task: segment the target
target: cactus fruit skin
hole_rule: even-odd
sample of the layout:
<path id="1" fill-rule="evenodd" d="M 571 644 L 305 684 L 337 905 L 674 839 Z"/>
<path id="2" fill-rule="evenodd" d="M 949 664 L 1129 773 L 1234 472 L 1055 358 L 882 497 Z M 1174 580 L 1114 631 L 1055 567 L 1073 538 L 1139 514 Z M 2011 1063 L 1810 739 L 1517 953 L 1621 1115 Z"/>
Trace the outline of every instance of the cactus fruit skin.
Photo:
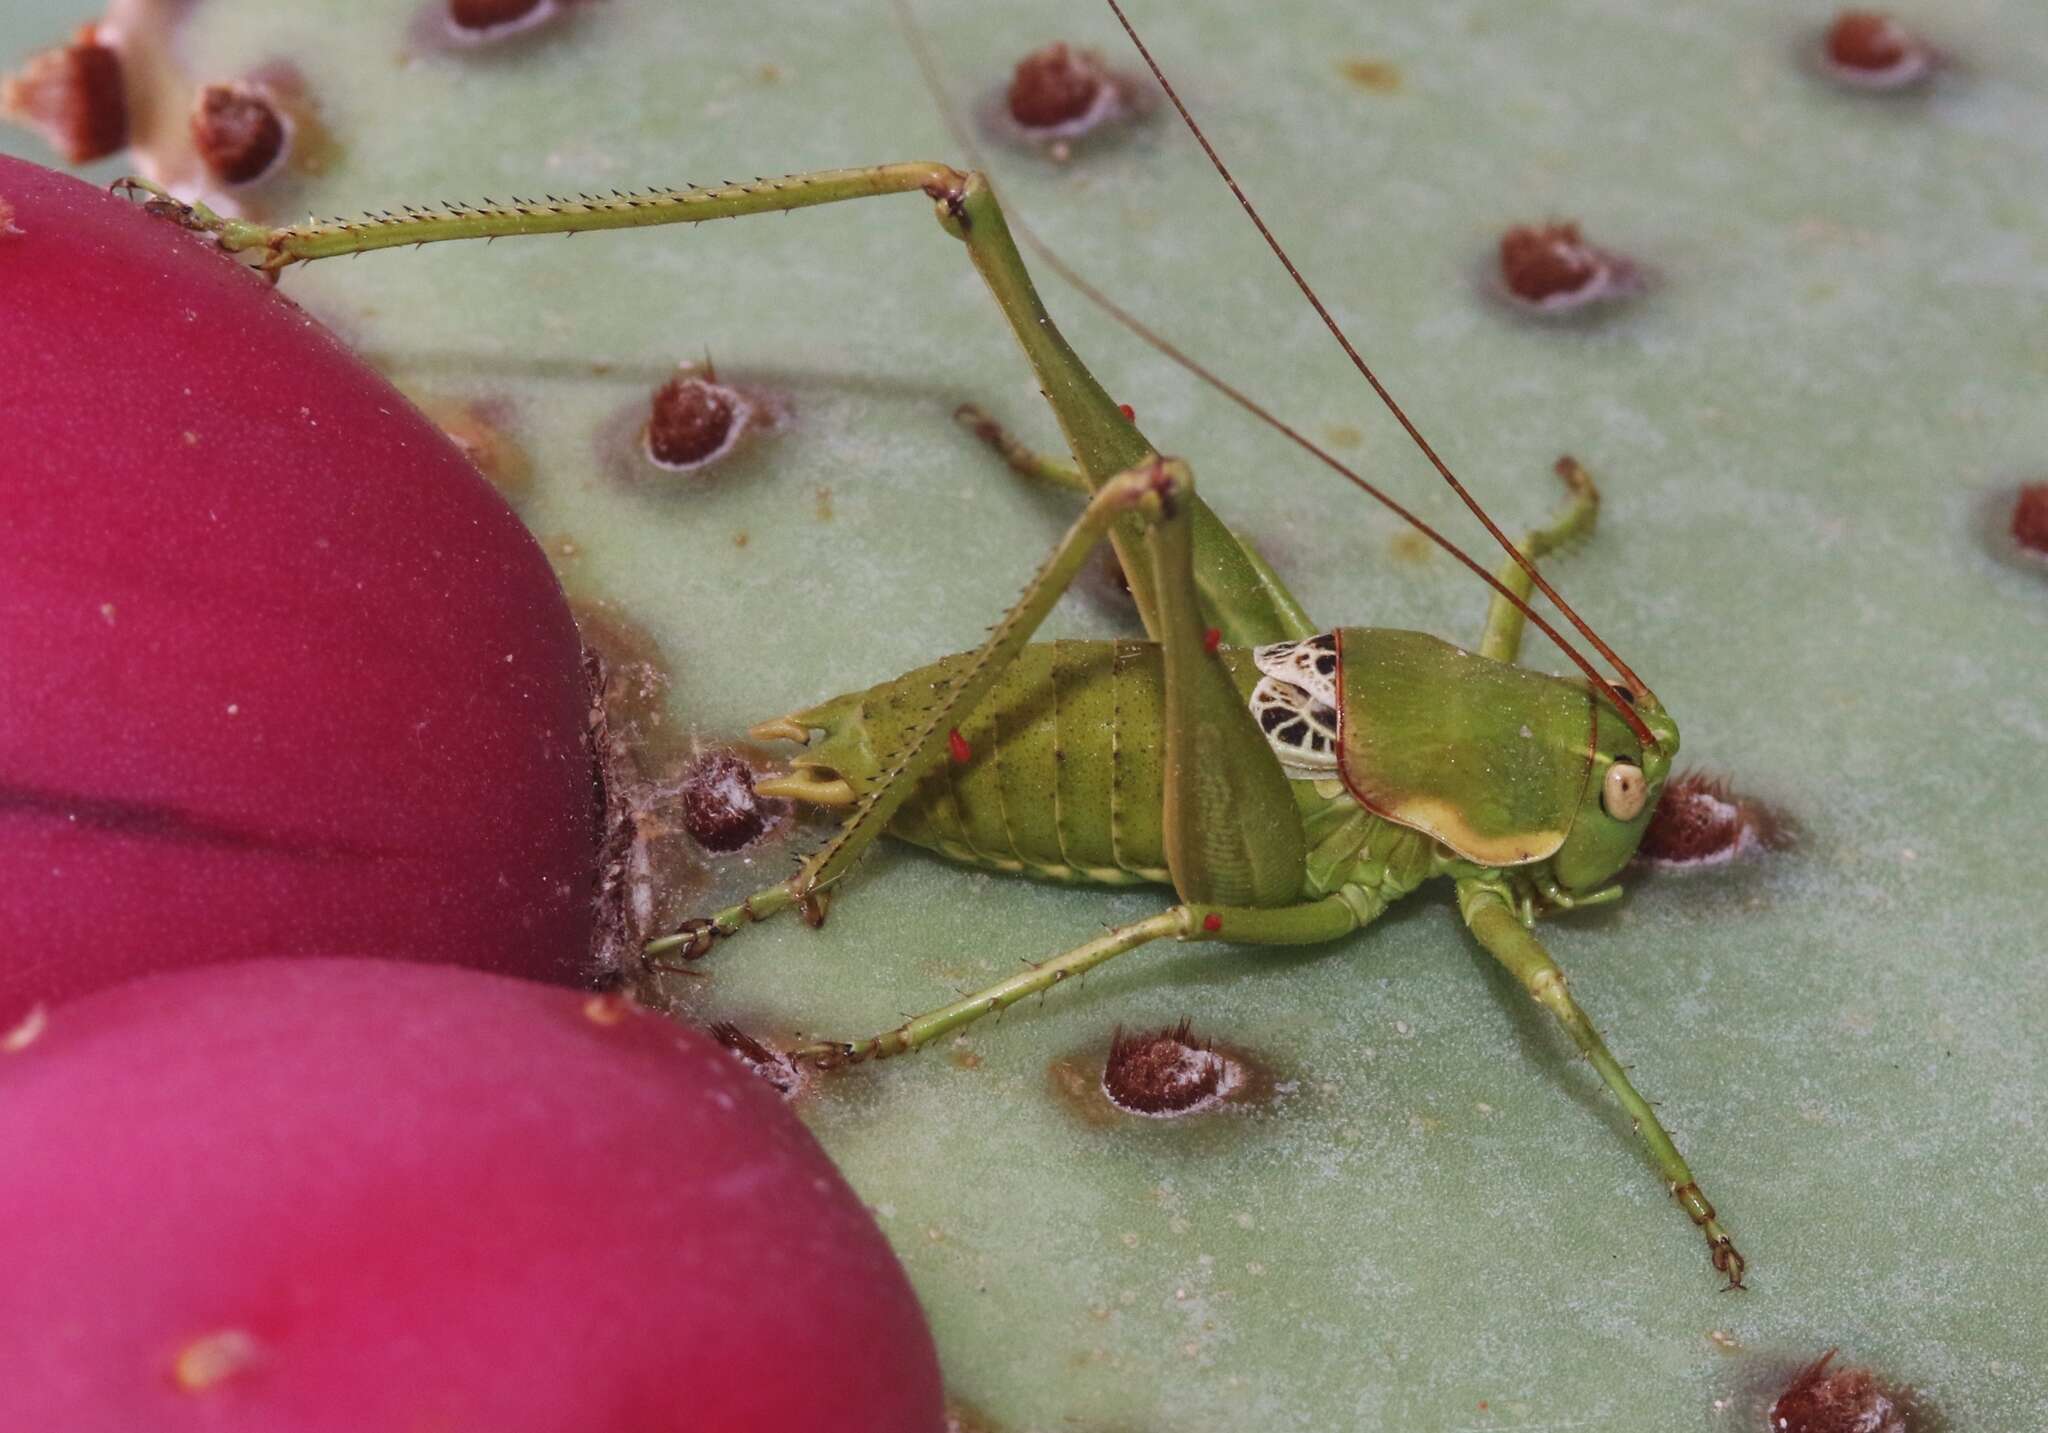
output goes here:
<path id="1" fill-rule="evenodd" d="M 709 1038 L 619 1000 L 446 966 L 312 958 L 241 962 L 144 978 L 52 1009 L 39 1036 L 0 1058 L 0 1135 L 11 1152 L 0 1194 L 13 1296 L 0 1301 L 0 1344 L 26 1376 L 0 1380 L 0 1427 L 290 1433 L 431 1427 L 521 1433 L 827 1428 L 853 1433 L 938 1433 L 944 1421 L 932 1342 L 902 1270 L 860 1202 L 778 1096 Z"/>
<path id="2" fill-rule="evenodd" d="M 315 948 L 451 961 L 558 980 L 582 975 L 590 943 L 595 830 L 587 697 L 575 624 L 545 557 L 508 507 L 436 429 L 332 335 L 258 277 L 167 222 L 71 178 L 0 156 L 0 195 L 12 217 L 0 240 L 0 330 L 10 351 L 0 403 L 0 672 L 0 951 L 0 1016 L 144 970 Z"/>

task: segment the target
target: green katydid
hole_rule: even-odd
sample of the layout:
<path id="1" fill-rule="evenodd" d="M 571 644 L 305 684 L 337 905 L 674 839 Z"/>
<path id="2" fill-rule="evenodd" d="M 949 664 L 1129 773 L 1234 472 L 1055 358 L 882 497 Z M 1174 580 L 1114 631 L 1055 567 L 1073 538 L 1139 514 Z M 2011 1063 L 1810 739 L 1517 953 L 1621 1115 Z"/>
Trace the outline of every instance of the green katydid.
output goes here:
<path id="1" fill-rule="evenodd" d="M 1413 632 L 1317 626 L 1266 562 L 1197 498 L 1188 466 L 1160 455 L 1071 350 L 1045 311 L 986 177 L 938 163 L 902 163 L 703 188 L 451 207 L 271 228 L 156 199 L 270 272 L 325 257 L 421 243 L 698 222 L 912 191 L 931 198 L 943 228 L 962 242 L 1028 357 L 1075 461 L 1034 456 L 979 414 L 964 415 L 1019 468 L 1086 493 L 1084 511 L 980 649 L 758 725 L 752 734 L 808 748 L 761 792 L 847 812 L 835 835 L 790 878 L 646 946 L 647 956 L 699 957 L 747 924 L 795 907 L 813 921 L 874 839 L 885 832 L 968 865 L 1088 885 L 1170 884 L 1177 903 L 863 1041 L 807 1043 L 794 1053 L 822 1066 L 904 1054 L 1115 957 L 1161 939 L 1279 945 L 1329 942 L 1359 929 L 1428 880 L 1449 879 L 1471 933 L 1558 1020 L 1631 1115 L 1658 1171 L 1708 1243 L 1714 1267 L 1740 1288 L 1745 1265 L 1674 1143 L 1566 988 L 1564 975 L 1531 931 L 1537 912 L 1610 901 L 1668 779 L 1679 731 L 1651 692 L 1550 590 L 1531 560 L 1593 527 L 1598 497 L 1576 464 L 1558 465 L 1571 491 L 1564 513 L 1514 546 L 1480 513 L 1511 559 L 1491 575 L 1361 479 L 1349 475 L 1485 578 L 1496 592 L 1474 652 Z M 1148 640 L 1031 643 L 1032 634 L 1105 537 L 1116 547 Z M 1515 665 L 1526 622 L 1538 624 L 1585 672 L 1585 680 L 1544 676 Z M 1621 675 L 1605 679 L 1526 604 L 1539 585 Z M 1446 479 L 1479 511 L 1323 313 L 1340 342 Z"/>

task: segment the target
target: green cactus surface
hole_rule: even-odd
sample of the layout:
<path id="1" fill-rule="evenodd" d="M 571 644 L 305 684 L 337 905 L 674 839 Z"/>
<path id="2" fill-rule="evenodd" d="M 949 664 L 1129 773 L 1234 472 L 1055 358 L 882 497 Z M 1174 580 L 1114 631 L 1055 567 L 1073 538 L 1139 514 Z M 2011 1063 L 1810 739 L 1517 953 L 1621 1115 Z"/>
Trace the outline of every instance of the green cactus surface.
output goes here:
<path id="1" fill-rule="evenodd" d="M 1633 872 L 1626 901 L 1540 926 L 1585 1006 L 1677 1137 L 1750 1262 L 1749 1292 L 1728 1294 L 1592 1070 L 1463 930 L 1447 891 L 1426 890 L 1358 937 L 1307 951 L 1156 946 L 915 1057 L 832 1075 L 798 1106 L 891 1237 L 927 1306 L 954 1393 L 998 1430 L 1759 1429 L 1771 1386 L 1828 1348 L 1914 1387 L 1959 1431 L 2048 1427 L 2048 572 L 2004 536 L 2017 486 L 2048 477 L 2048 8 L 2023 0 L 1901 1 L 1941 59 L 1930 83 L 1893 95 L 1843 90 L 1815 61 L 1829 6 L 1779 0 L 1235 5 L 1142 1 L 1132 16 L 1278 235 L 1449 462 L 1512 532 L 1556 507 L 1555 458 L 1575 454 L 1602 485 L 1600 528 L 1546 570 L 1682 723 L 1684 756 L 1797 826 L 1790 845 L 1705 870 Z M 994 304 L 916 195 L 685 228 L 405 249 L 287 271 L 283 287 L 433 411 L 465 411 L 524 455 L 517 503 L 576 599 L 640 641 L 623 736 L 643 744 L 643 824 L 673 828 L 660 783 L 689 749 L 977 643 L 1069 520 L 1069 498 L 1017 482 L 949 416 L 972 400 L 1046 447 L 1058 436 Z M 165 27 L 163 85 L 294 75 L 314 147 L 232 201 L 267 222 L 439 201 L 704 182 L 918 158 L 966 164 L 887 5 L 583 0 L 550 25 L 486 47 L 450 47 L 420 0 L 123 0 L 116 19 Z M 1116 299 L 1497 561 L 1308 313 L 1164 106 L 1059 160 L 988 120 L 1016 60 L 1059 38 L 1136 66 L 1110 15 L 1084 0 L 995 7 L 913 0 L 932 54 L 1010 209 Z M 888 846 L 843 887 L 822 931 L 787 918 L 746 931 L 661 990 L 690 1019 L 735 1021 L 761 1040 L 866 1035 L 1170 902 L 1166 890 L 1083 891 L 976 873 Z M 1039 272 L 1049 306 L 1092 369 L 1270 559 L 1317 619 L 1478 639 L 1486 593 L 1457 566 Z M 1181 1020 L 1262 1069 L 1248 1097 L 1178 1122 L 1114 1115 L 1092 1089 L 1113 1032 Z M 1502 231 L 1557 218 L 1638 264 L 1640 294 L 1563 320 L 1518 311 L 1499 291 Z M 665 475 L 638 455 L 648 398 L 682 363 L 706 360 L 772 419 L 712 469 Z M 696 914 L 785 873 L 816 827 L 717 861 L 657 833 L 644 880 L 657 909 Z M 0 65 L 60 39 L 95 8 L 83 0 L 14 0 L 0 20 Z M 1061 635 L 1134 631 L 1107 582 L 1054 613 Z M 0 146 L 51 162 L 35 135 L 7 129 Z"/>

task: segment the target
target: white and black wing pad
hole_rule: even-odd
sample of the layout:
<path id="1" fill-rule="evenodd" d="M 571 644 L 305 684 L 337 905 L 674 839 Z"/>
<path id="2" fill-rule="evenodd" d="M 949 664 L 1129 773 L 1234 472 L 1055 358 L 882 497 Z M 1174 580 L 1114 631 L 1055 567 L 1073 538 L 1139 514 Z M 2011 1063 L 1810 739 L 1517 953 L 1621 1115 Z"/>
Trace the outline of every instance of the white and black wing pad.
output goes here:
<path id="1" fill-rule="evenodd" d="M 1250 698 L 1250 709 L 1288 776 L 1308 780 L 1338 772 L 1338 658 L 1334 633 L 1314 637 L 1256 647 L 1253 651 L 1254 666 L 1263 674 Z"/>

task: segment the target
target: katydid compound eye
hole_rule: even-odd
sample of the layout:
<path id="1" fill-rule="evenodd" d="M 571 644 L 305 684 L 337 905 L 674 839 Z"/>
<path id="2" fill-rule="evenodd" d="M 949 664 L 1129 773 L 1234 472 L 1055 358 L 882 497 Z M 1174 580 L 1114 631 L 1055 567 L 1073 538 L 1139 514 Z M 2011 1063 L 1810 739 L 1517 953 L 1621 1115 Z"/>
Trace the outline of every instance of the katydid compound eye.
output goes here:
<path id="1" fill-rule="evenodd" d="M 1630 821 L 1640 814 L 1646 802 L 1647 783 L 1641 768 L 1633 764 L 1617 761 L 1609 767 L 1604 779 L 1601 800 L 1605 812 L 1618 821 Z"/>

